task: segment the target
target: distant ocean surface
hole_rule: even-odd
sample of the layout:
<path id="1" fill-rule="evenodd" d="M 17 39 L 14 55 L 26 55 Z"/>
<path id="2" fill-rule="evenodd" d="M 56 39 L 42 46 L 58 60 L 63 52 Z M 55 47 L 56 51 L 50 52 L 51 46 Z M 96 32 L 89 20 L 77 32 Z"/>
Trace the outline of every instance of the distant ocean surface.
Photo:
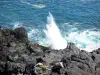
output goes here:
<path id="1" fill-rule="evenodd" d="M 42 45 L 49 46 L 50 44 L 45 35 L 43 31 L 43 29 L 45 29 L 46 28 L 48 12 L 49 13 L 50 11 L 55 19 L 57 25 L 60 30 L 63 37 L 67 42 L 71 42 L 76 43 L 74 44 L 82 49 L 89 50 L 93 50 L 99 48 L 100 48 L 100 0 L 0 0 L 0 26 L 4 27 L 5 28 L 9 28 L 14 29 L 18 27 L 23 27 L 27 30 L 29 38 L 32 41 L 38 43 Z"/>

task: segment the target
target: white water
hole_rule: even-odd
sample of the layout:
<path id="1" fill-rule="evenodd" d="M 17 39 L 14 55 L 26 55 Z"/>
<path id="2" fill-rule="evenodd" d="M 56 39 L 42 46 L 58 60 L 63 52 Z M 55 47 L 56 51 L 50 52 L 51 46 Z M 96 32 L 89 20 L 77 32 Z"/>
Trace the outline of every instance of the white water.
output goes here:
<path id="1" fill-rule="evenodd" d="M 73 32 L 69 33 L 68 38 L 67 36 L 68 40 L 69 41 L 70 41 L 76 44 L 76 46 L 80 48 L 81 50 L 85 50 L 89 52 L 93 52 L 92 51 L 97 49 L 100 48 L 100 38 L 99 34 L 100 36 L 100 32 L 88 30 L 84 30 L 86 31 L 80 32 L 76 31 L 78 32 Z"/>
<path id="2" fill-rule="evenodd" d="M 20 2 L 31 6 L 35 8 L 45 8 L 46 6 L 47 5 L 41 4 L 32 4 L 23 0 L 20 0 Z"/>
<path id="3" fill-rule="evenodd" d="M 52 14 L 49 13 L 49 16 L 47 18 L 47 23 L 46 28 L 48 28 L 44 30 L 44 32 L 47 38 L 42 37 L 43 33 L 42 35 L 42 30 L 30 27 L 26 27 L 26 26 L 22 24 L 24 23 L 16 22 L 11 24 L 13 25 L 12 28 L 14 29 L 19 27 L 23 27 L 28 30 L 29 30 L 28 33 L 28 35 L 29 39 L 33 41 L 34 40 L 41 45 L 49 47 L 47 46 L 51 46 L 52 49 L 62 49 L 66 48 L 67 44 L 67 41 L 66 43 L 65 39 L 69 42 L 71 42 L 76 43 L 74 44 L 82 50 L 85 50 L 89 52 L 90 52 L 99 48 L 100 48 L 100 33 L 99 29 L 98 31 L 95 31 L 95 29 L 91 30 L 93 29 L 89 30 L 90 29 L 82 31 L 78 30 L 78 26 L 82 25 L 81 24 L 75 23 L 71 25 L 69 24 L 71 23 L 63 23 L 65 24 L 60 26 L 62 26 L 62 31 L 63 29 L 62 34 L 63 32 L 63 38 L 62 36 L 59 29 L 58 28 L 56 24 L 52 15 Z M 68 30 L 63 30 L 66 29 Z"/>
<path id="4" fill-rule="evenodd" d="M 12 23 L 13 27 L 13 29 L 20 28 L 18 27 L 23 27 L 22 23 L 18 22 L 14 22 L 16 23 Z"/>
<path id="5" fill-rule="evenodd" d="M 45 34 L 51 45 L 51 48 L 54 49 L 59 49 L 57 50 L 62 49 L 63 49 L 67 47 L 67 42 L 66 41 L 62 36 L 59 29 L 56 24 L 54 19 L 51 13 L 49 13 L 49 16 L 47 18 L 47 23 L 46 28 L 48 29 L 44 30 L 43 30 Z"/>

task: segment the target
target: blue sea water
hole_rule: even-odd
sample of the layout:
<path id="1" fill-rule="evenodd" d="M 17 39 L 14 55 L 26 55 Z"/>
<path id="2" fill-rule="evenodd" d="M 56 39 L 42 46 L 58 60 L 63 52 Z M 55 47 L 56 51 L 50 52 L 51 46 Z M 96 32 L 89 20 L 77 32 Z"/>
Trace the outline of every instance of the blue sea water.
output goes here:
<path id="1" fill-rule="evenodd" d="M 43 31 L 46 27 L 48 12 L 51 12 L 53 15 L 55 19 L 56 23 L 60 30 L 63 36 L 66 41 L 71 42 L 69 41 L 73 42 L 79 47 L 83 49 L 95 49 L 100 47 L 100 0 L 0 0 L 0 24 L 1 26 L 9 28 L 14 29 L 18 27 L 23 27 L 27 30 L 29 38 L 31 41 L 36 42 L 43 45 L 49 45 L 49 43 Z"/>

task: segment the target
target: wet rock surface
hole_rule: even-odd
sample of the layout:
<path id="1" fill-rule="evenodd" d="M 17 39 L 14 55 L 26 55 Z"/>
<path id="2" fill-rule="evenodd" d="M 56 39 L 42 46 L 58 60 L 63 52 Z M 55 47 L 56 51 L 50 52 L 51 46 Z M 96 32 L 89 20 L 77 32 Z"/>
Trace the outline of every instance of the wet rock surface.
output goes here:
<path id="1" fill-rule="evenodd" d="M 0 29 L 0 75 L 34 75 L 100 75 L 100 48 L 91 52 L 90 53 L 83 50 L 78 49 L 73 43 L 69 43 L 67 48 L 66 49 L 60 50 L 53 50 L 48 47 L 45 47 L 40 45 L 36 43 L 30 42 L 28 39 L 27 33 L 25 29 L 23 28 L 18 28 L 14 30 L 6 29 Z M 44 71 L 40 74 L 35 71 L 37 71 L 36 68 L 35 69 L 37 63 L 43 63 L 41 67 L 43 68 L 39 70 L 41 71 L 42 70 Z M 47 66 L 42 66 L 45 64 Z"/>

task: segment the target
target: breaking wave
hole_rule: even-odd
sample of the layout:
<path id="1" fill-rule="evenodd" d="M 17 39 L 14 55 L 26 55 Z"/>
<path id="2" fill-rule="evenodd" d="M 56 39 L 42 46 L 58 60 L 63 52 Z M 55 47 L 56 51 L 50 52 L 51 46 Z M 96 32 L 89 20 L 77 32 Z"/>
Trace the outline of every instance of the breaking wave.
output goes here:
<path id="1" fill-rule="evenodd" d="M 93 51 L 91 50 L 95 50 L 99 48 L 100 48 L 100 30 L 94 29 L 96 28 L 92 29 L 85 29 L 81 30 L 80 28 L 82 28 L 81 24 L 77 23 L 64 23 L 61 25 L 59 27 L 61 31 L 61 33 L 55 23 L 52 15 L 50 13 L 48 17 L 48 22 L 46 26 L 46 29 L 43 30 L 43 28 L 41 29 L 42 28 L 38 29 L 40 28 L 30 27 L 31 26 L 28 27 L 23 24 L 24 23 L 17 22 L 13 23 L 13 24 L 12 28 L 14 29 L 19 27 L 23 27 L 27 30 L 29 39 L 34 42 L 36 42 L 40 44 L 40 45 L 47 46 L 47 47 L 50 46 L 54 49 L 63 49 L 67 46 L 66 41 L 69 42 L 71 42 L 76 43 L 74 44 L 82 50 L 85 50 L 89 52 Z M 59 43 L 60 41 L 60 45 Z"/>
<path id="2" fill-rule="evenodd" d="M 75 43 L 77 47 L 78 47 L 82 50 L 87 50 L 85 51 L 91 52 L 93 50 L 100 48 L 100 32 L 98 31 L 84 30 L 86 31 L 83 31 L 79 32 L 81 31 L 71 32 L 69 33 L 67 39 L 68 41 L 73 42 Z"/>

